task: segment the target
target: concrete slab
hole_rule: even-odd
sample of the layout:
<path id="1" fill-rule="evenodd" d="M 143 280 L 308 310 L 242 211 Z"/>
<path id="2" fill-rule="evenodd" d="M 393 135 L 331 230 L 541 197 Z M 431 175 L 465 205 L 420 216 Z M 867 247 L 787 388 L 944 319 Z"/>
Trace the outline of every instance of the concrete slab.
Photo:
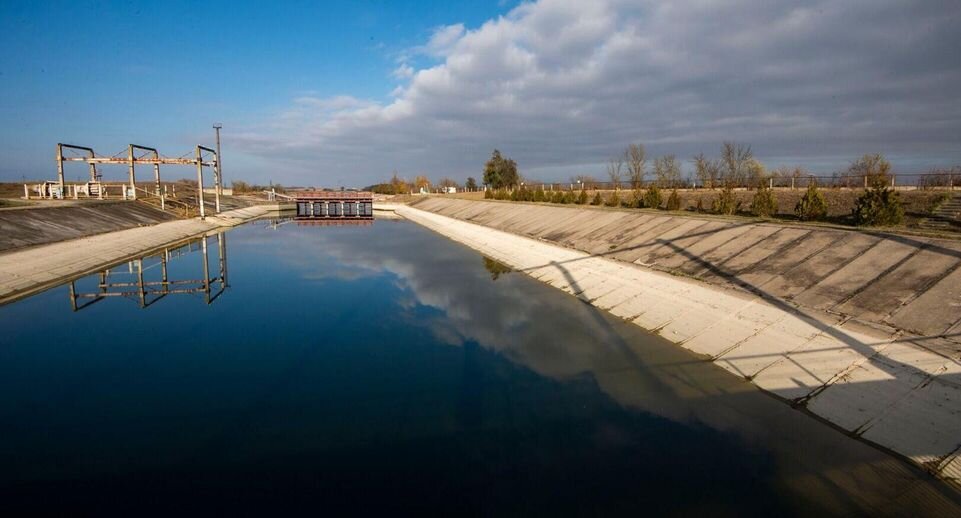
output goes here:
<path id="1" fill-rule="evenodd" d="M 808 235 L 811 231 L 806 229 L 790 228 L 782 228 L 766 238 L 758 242 L 753 246 L 744 250 L 722 263 L 723 270 L 733 273 L 738 273 L 763 261 L 798 240 Z"/>
<path id="2" fill-rule="evenodd" d="M 916 348 L 903 342 L 886 345 L 866 361 L 859 364 L 809 401 L 808 406 L 810 410 L 847 430 L 860 432 L 910 393 L 930 380 L 933 375 L 943 372 L 948 360 L 943 357 Z"/>
<path id="3" fill-rule="evenodd" d="M 736 313 L 732 315 L 718 319 L 714 324 L 681 345 L 689 350 L 715 358 L 732 349 L 740 343 L 787 316 L 785 313 L 776 310 L 765 303 L 757 300 L 747 305 Z"/>
<path id="4" fill-rule="evenodd" d="M 892 315 L 887 320 L 898 327 L 927 336 L 935 336 L 943 333 L 961 320 L 961 269 L 955 269 L 922 294 Z"/>
<path id="5" fill-rule="evenodd" d="M 710 221 L 699 227 L 695 230 L 674 241 L 673 245 L 684 251 L 683 253 L 660 254 L 656 260 L 659 267 L 667 269 L 675 269 L 679 267 L 690 259 L 689 254 L 695 254 L 703 252 L 698 245 L 706 242 L 722 231 L 730 229 L 734 226 L 727 222 L 722 222 Z"/>
<path id="6" fill-rule="evenodd" d="M 897 241 L 885 239 L 878 240 L 870 236 L 853 236 L 840 247 L 827 250 L 816 256 L 811 262 L 821 265 L 828 264 L 832 261 L 843 261 L 859 248 L 863 250 L 845 264 L 839 262 L 835 263 L 835 271 L 795 297 L 796 302 L 819 309 L 827 309 L 845 301 L 880 277 L 888 270 L 918 251 L 917 247 L 904 244 Z M 811 270 L 810 275 L 817 275 L 821 271 Z"/>
<path id="7" fill-rule="evenodd" d="M 683 247 L 677 242 L 689 234 L 695 234 L 708 223 L 702 220 L 691 219 L 686 221 L 680 221 L 678 225 L 663 233 L 654 238 L 655 246 L 649 248 L 645 248 L 643 253 L 636 257 L 633 262 L 640 264 L 651 265 L 656 264 L 658 260 L 679 254 L 683 255 Z"/>
<path id="8" fill-rule="evenodd" d="M 761 289 L 769 295 L 785 298 L 791 298 L 801 293 L 811 286 L 819 282 L 858 257 L 879 243 L 879 239 L 872 236 L 856 233 L 850 233 L 841 240 L 833 243 L 816 253 L 783 274 L 778 278 L 764 285 Z M 848 274 L 858 278 L 859 283 L 861 276 L 855 271 Z"/>
<path id="9" fill-rule="evenodd" d="M 783 277 L 792 269 L 805 261 L 811 256 L 845 236 L 840 232 L 832 231 L 820 232 L 812 232 L 753 266 L 746 269 L 736 275 L 736 281 L 761 289 L 769 283 L 776 283 L 786 282 Z"/>
<path id="10" fill-rule="evenodd" d="M 707 275 L 720 276 L 721 264 L 753 246 L 778 231 L 777 227 L 764 225 L 752 226 L 745 232 L 737 237 L 699 256 L 694 255 L 681 269 L 698 277 Z"/>
<path id="11" fill-rule="evenodd" d="M 715 363 L 746 379 L 750 379 L 766 367 L 786 358 L 787 354 L 801 348 L 825 329 L 833 326 L 801 315 L 789 315 L 743 341 L 735 348 L 720 356 Z"/>
<path id="12" fill-rule="evenodd" d="M 960 367 L 951 374 L 945 374 L 938 376 L 907 394 L 904 398 L 897 402 L 863 432 L 862 437 L 889 448 L 895 449 L 909 456 L 916 462 L 923 465 L 937 462 L 949 455 L 961 446 L 961 403 L 961 387 L 958 383 L 958 377 L 961 373 Z"/>
<path id="13" fill-rule="evenodd" d="M 937 252 L 930 249 L 924 249 L 912 256 L 906 261 L 837 308 L 842 313 L 874 321 L 882 321 L 890 314 L 925 291 L 932 284 L 951 271 L 961 263 L 956 257 Z"/>

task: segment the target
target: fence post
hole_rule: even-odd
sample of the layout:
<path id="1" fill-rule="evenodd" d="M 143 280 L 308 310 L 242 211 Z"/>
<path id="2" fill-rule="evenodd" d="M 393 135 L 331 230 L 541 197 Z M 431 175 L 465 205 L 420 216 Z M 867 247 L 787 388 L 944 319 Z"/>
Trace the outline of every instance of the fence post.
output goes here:
<path id="1" fill-rule="evenodd" d="M 867 175 L 864 175 L 864 188 L 867 189 L 868 187 L 868 179 Z"/>
<path id="2" fill-rule="evenodd" d="M 773 189 L 773 177 L 771 178 L 769 178 L 769 189 Z"/>
<path id="3" fill-rule="evenodd" d="M 24 184 L 24 198 L 28 200 L 29 200 L 29 189 L 27 184 Z"/>

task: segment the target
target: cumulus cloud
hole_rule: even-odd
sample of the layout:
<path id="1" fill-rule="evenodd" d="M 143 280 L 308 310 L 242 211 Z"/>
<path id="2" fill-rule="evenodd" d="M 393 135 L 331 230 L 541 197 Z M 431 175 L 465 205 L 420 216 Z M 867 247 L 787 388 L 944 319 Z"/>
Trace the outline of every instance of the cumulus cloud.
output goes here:
<path id="1" fill-rule="evenodd" d="M 956 56 L 961 44 L 961 5 L 954 2 L 877 0 L 835 1 L 604 1 L 542 0 L 522 5 L 473 29 L 454 24 L 438 28 L 419 50 L 436 61 L 417 70 L 405 61 L 392 74 L 403 82 L 386 102 L 350 98 L 296 99 L 284 111 L 248 130 L 243 137 L 246 149 L 261 156 L 280 156 L 310 164 L 296 180 L 327 180 L 310 175 L 317 170 L 349 171 L 356 185 L 386 178 L 391 171 L 460 177 L 478 173 L 491 150 L 496 147 L 517 160 L 526 175 L 563 179 L 577 171 L 599 173 L 605 160 L 633 141 L 645 142 L 652 152 L 688 156 L 700 151 L 713 152 L 724 139 L 751 142 L 758 155 L 771 161 L 788 160 L 823 168 L 841 167 L 859 153 L 882 151 L 905 169 L 961 162 L 957 135 L 961 134 L 961 71 Z"/>

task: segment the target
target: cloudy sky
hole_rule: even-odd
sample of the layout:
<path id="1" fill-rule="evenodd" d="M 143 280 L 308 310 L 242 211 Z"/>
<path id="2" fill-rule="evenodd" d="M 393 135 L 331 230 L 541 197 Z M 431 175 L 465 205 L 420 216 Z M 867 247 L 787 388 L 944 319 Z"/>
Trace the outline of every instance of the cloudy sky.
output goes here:
<path id="1" fill-rule="evenodd" d="M 304 185 L 361 186 L 385 179 L 395 170 L 408 177 L 423 173 L 433 178 L 478 176 L 493 147 L 516 159 L 525 176 L 546 180 L 563 180 L 574 174 L 603 175 L 604 163 L 631 142 L 644 142 L 652 154 L 674 153 L 685 159 L 698 152 L 715 153 L 724 139 L 749 143 L 768 166 L 801 165 L 818 172 L 842 169 L 859 154 L 883 151 L 904 173 L 961 164 L 961 2 L 940 0 L 752 1 L 542 0 L 535 2 L 473 2 L 467 7 L 438 2 L 353 2 L 280 6 L 211 3 L 202 13 L 188 3 L 14 6 L 0 6 L 0 47 L 15 50 L 0 55 L 0 152 L 12 158 L 0 167 L 0 180 L 53 176 L 53 146 L 58 140 L 89 145 L 111 155 L 130 142 L 154 145 L 173 157 L 212 141 L 211 122 L 223 122 L 226 177 Z"/>

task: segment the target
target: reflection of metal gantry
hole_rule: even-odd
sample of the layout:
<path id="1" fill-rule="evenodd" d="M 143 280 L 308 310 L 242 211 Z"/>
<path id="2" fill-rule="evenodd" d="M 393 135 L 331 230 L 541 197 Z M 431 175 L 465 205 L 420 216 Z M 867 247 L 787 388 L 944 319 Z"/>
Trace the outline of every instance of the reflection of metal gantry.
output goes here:
<path id="1" fill-rule="evenodd" d="M 128 272 L 119 272 L 115 269 L 108 269 L 98 273 L 99 279 L 96 292 L 82 292 L 77 289 L 76 280 L 72 281 L 68 287 L 72 311 L 78 311 L 87 307 L 108 297 L 121 297 L 136 298 L 141 308 L 146 308 L 170 294 L 202 294 L 208 306 L 228 288 L 227 274 L 226 237 L 221 231 L 217 236 L 219 275 L 211 278 L 208 257 L 208 235 L 199 240 L 177 248 L 165 248 L 158 253 L 128 262 Z M 168 275 L 168 265 L 172 260 L 183 257 L 194 250 L 192 246 L 198 242 L 202 260 L 203 279 L 171 280 Z M 160 266 L 160 280 L 151 281 L 145 280 L 144 274 L 151 268 Z M 123 282 L 111 282 L 111 276 L 127 273 L 136 277 L 133 281 Z M 153 257 L 159 257 L 158 263 L 145 267 L 144 260 Z M 219 284 L 219 289 L 212 288 L 214 284 Z M 90 299 L 81 303 L 77 302 L 82 299 Z"/>
<path id="2" fill-rule="evenodd" d="M 103 188 L 101 181 L 102 175 L 97 170 L 97 165 L 125 165 L 128 169 L 129 192 L 125 190 L 125 197 L 137 199 L 136 164 L 152 165 L 154 173 L 154 192 L 150 193 L 144 189 L 139 189 L 143 193 L 161 197 L 160 165 L 197 166 L 198 200 L 201 216 L 204 216 L 203 189 L 203 167 L 214 167 L 214 189 L 216 212 L 220 213 L 220 197 L 223 192 L 219 163 L 220 158 L 215 150 L 202 146 L 195 146 L 195 157 L 188 157 L 189 153 L 177 158 L 164 157 L 154 148 L 129 143 L 126 150 L 110 156 L 97 155 L 92 148 L 67 144 L 58 143 L 56 156 L 58 177 L 59 197 L 65 196 L 64 162 L 86 162 L 89 167 L 90 178 L 85 192 L 88 196 L 95 192 L 100 196 Z M 81 156 L 64 156 L 64 149 L 82 151 Z"/>

